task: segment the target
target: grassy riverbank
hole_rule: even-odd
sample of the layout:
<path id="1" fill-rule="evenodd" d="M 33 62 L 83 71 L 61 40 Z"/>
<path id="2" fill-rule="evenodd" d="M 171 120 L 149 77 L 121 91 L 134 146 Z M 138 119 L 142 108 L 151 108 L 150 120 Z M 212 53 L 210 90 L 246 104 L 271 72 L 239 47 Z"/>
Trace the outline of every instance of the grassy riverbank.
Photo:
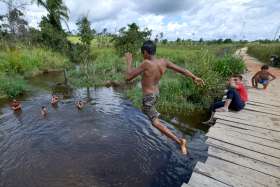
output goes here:
<path id="1" fill-rule="evenodd" d="M 70 64 L 69 60 L 61 54 L 52 51 L 45 48 L 29 48 L 22 45 L 18 45 L 17 47 L 12 49 L 7 47 L 2 46 L 0 53 L 0 93 L 1 97 L 15 97 L 22 94 L 28 90 L 28 86 L 25 80 L 25 78 L 31 77 L 47 71 L 56 71 L 61 70 Z"/>
<path id="2" fill-rule="evenodd" d="M 270 56 L 273 55 L 278 55 L 280 58 L 280 44 L 278 41 L 278 43 L 260 44 L 252 44 L 248 45 L 248 54 L 256 58 L 264 63 L 265 63 L 269 64 Z"/>

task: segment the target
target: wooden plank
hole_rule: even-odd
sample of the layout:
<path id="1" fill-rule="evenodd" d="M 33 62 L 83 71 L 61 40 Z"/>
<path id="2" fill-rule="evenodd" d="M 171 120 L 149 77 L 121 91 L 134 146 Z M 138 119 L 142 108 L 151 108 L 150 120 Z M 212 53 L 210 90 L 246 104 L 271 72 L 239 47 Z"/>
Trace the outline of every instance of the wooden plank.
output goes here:
<path id="1" fill-rule="evenodd" d="M 250 103 L 262 106 L 273 107 L 280 107 L 280 104 L 278 103 L 266 103 L 262 100 L 252 99 L 251 101 L 250 99 L 248 103 Z"/>
<path id="2" fill-rule="evenodd" d="M 215 118 L 220 119 L 227 121 L 229 121 L 243 124 L 253 126 L 262 128 L 267 129 L 273 131 L 280 132 L 279 126 L 273 122 L 267 122 L 269 121 L 264 122 L 260 123 L 262 122 L 257 122 L 253 121 L 245 120 L 237 118 L 226 116 L 215 115 Z"/>
<path id="3" fill-rule="evenodd" d="M 239 154 L 228 152 L 218 148 L 213 147 L 209 147 L 208 154 L 217 158 L 225 160 L 251 169 L 270 175 L 279 179 L 280 179 L 280 167 L 274 166 L 257 160 L 249 158 Z"/>
<path id="4" fill-rule="evenodd" d="M 224 184 L 218 181 L 211 178 L 209 178 L 209 177 L 199 173 L 193 172 L 190 180 L 188 183 L 189 184 L 183 184 L 182 187 L 229 187 L 229 185 Z"/>
<path id="5" fill-rule="evenodd" d="M 252 96 L 249 96 L 249 103 L 250 101 L 255 102 L 265 104 L 278 107 L 280 106 L 279 101 L 273 101 L 265 100 L 264 98 L 258 97 L 253 97 L 252 99 Z"/>
<path id="6" fill-rule="evenodd" d="M 245 110 L 249 110 L 261 113 L 270 114 L 278 116 L 280 116 L 280 112 L 278 110 L 274 111 L 276 110 L 267 110 L 266 108 L 259 106 L 246 105 L 245 108 Z"/>
<path id="7" fill-rule="evenodd" d="M 270 109 L 276 110 L 280 111 L 280 106 L 273 106 L 262 103 L 258 103 L 250 101 L 247 103 L 247 105 L 260 106 L 265 108 L 269 110 Z"/>
<path id="8" fill-rule="evenodd" d="M 264 133 L 278 140 L 280 139 L 280 133 L 276 131 L 271 131 L 273 130 L 262 128 L 264 127 L 259 127 L 245 124 L 241 124 L 237 122 L 228 121 L 226 120 L 219 119 L 215 121 L 217 122 L 215 123 L 217 123 L 229 126 L 235 127 L 237 128 L 249 130 L 255 132 Z"/>
<path id="9" fill-rule="evenodd" d="M 272 114 L 260 112 L 258 112 L 250 110 L 245 109 L 243 110 L 242 110 L 238 112 L 233 111 L 227 112 L 216 112 L 216 115 L 228 115 L 242 117 L 240 116 L 245 117 L 253 116 L 256 118 L 252 118 L 252 120 L 261 119 L 262 119 L 263 116 L 266 120 L 272 118 L 278 119 L 278 123 L 280 120 L 279 121 L 280 117 L 280 116 Z"/>
<path id="10" fill-rule="evenodd" d="M 207 134 L 207 136 L 217 140 L 223 141 L 228 143 L 231 144 L 244 148 L 254 151 L 264 154 L 274 156 L 272 157 L 280 158 L 280 151 L 277 149 L 276 149 L 261 145 L 251 142 L 245 141 L 247 140 L 238 139 L 234 137 L 225 135 L 221 133 L 217 134 L 218 133 L 213 133 L 210 131 L 211 132 Z"/>
<path id="11" fill-rule="evenodd" d="M 220 172 L 225 174 L 223 175 L 231 174 L 235 177 L 239 178 L 244 184 L 242 185 L 247 185 L 248 183 L 249 185 L 252 180 L 255 184 L 261 184 L 261 186 L 278 187 L 280 186 L 280 181 L 279 179 L 265 174 L 245 167 L 240 166 L 236 164 L 222 160 L 209 156 L 205 164 L 208 168 L 212 169 L 213 168 L 218 168 L 209 172 L 211 172 L 211 176 L 216 179 L 224 182 L 234 186 L 238 186 L 239 185 L 234 185 L 236 181 L 231 181 L 232 180 L 226 178 L 226 176 L 220 176 L 219 178 L 220 173 L 217 173 L 217 171 L 222 171 Z M 243 177 L 247 177 L 244 180 Z M 231 182 L 229 183 L 230 180 Z"/>
<path id="12" fill-rule="evenodd" d="M 218 138 L 220 134 L 222 135 L 229 136 L 235 138 L 236 138 L 250 142 L 256 143 L 257 144 L 269 147 L 276 149 L 279 151 L 279 157 L 280 155 L 280 143 L 278 142 L 277 142 L 262 138 L 250 135 L 246 135 L 238 132 L 227 130 L 224 128 L 220 126 L 213 126 L 207 134 L 207 137 L 209 133 L 213 136 L 218 136 Z"/>
<path id="13" fill-rule="evenodd" d="M 198 162 L 195 168 L 196 171 L 215 179 L 232 186 L 237 186 L 250 187 L 255 186 L 253 187 L 263 186 L 263 184 L 262 184 L 257 181 L 252 180 L 252 179 L 247 177 L 247 175 L 239 175 L 237 171 L 233 169 L 234 170 L 227 171 L 220 168 L 218 168 L 214 166 L 206 164 L 201 164 L 203 163 Z"/>
<path id="14" fill-rule="evenodd" d="M 219 121 L 215 123 L 214 127 L 217 127 L 225 129 L 225 131 L 232 131 L 240 133 L 244 135 L 249 135 L 265 139 L 280 143 L 280 137 L 278 138 L 273 137 L 270 133 L 267 133 L 260 130 L 258 131 L 252 131 L 252 130 L 245 127 L 246 128 L 241 128 L 233 126 L 230 124 L 227 125 L 227 122 L 223 123 Z M 280 136 L 280 133 L 278 133 L 279 134 Z"/>
<path id="15" fill-rule="evenodd" d="M 280 167 L 280 159 L 278 158 L 272 157 L 272 156 L 260 153 L 244 148 L 221 141 L 210 138 L 208 138 L 206 142 L 208 145 L 222 149 L 233 153 L 237 153 L 241 155 L 246 156 L 250 158 L 264 162 L 275 166 Z"/>
<path id="16" fill-rule="evenodd" d="M 274 124 L 275 121 L 275 124 L 280 125 L 280 116 L 277 116 L 263 113 L 259 113 L 251 111 L 245 110 L 243 110 L 239 112 L 216 112 L 215 115 L 218 116 L 227 116 L 235 118 L 244 119 L 248 120 L 252 122 L 270 122 Z"/>

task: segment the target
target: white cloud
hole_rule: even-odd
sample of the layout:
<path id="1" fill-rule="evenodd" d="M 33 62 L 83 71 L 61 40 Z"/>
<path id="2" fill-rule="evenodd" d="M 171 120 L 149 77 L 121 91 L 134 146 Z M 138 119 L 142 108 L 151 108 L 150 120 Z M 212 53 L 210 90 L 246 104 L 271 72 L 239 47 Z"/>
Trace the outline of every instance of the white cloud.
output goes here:
<path id="1" fill-rule="evenodd" d="M 280 24 L 280 5 L 279 0 L 198 0 L 159 0 L 155 1 L 145 0 L 82 0 L 78 1 L 74 0 L 64 0 L 70 11 L 70 16 L 69 25 L 72 30 L 76 28 L 75 22 L 82 16 L 87 15 L 92 23 L 92 25 L 97 31 L 101 31 L 103 28 L 107 28 L 109 32 L 114 32 L 130 23 L 135 22 L 141 26 L 141 28 L 148 27 L 154 31 L 154 35 L 163 32 L 165 37 L 174 40 L 178 37 L 183 38 L 192 38 L 197 39 L 202 38 L 207 39 L 222 38 L 245 39 L 252 40 L 262 38 L 273 38 L 277 28 Z M 42 15 L 47 15 L 43 8 L 33 5 L 26 8 L 26 18 L 31 26 L 35 26 L 39 24 Z M 0 13 L 3 12 L 3 5 L 0 4 Z"/>

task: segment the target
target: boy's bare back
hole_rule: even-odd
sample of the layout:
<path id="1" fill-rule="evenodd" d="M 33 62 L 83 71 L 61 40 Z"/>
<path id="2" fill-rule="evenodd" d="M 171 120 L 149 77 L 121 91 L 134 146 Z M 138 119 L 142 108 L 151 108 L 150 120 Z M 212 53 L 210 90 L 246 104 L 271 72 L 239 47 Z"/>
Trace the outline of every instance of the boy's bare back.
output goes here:
<path id="1" fill-rule="evenodd" d="M 162 59 L 154 59 L 152 60 L 144 60 L 143 64 L 142 65 L 144 70 L 142 74 L 142 82 L 141 80 L 142 85 L 142 89 L 144 94 L 151 94 L 158 93 L 159 91 L 158 85 L 161 78 L 164 74 L 167 68 L 167 65 L 166 60 Z"/>

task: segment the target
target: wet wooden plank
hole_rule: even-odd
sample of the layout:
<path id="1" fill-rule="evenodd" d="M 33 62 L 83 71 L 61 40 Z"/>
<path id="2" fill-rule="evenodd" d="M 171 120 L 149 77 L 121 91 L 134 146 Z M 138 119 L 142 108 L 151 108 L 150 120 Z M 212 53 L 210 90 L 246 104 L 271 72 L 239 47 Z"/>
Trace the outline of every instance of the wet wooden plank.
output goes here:
<path id="1" fill-rule="evenodd" d="M 228 143 L 231 144 L 244 148 L 261 153 L 268 155 L 270 155 L 277 158 L 280 158 L 280 150 L 269 147 L 255 143 L 246 141 L 246 140 L 236 138 L 236 137 L 229 136 L 222 133 L 219 133 L 211 132 L 211 129 L 210 131 L 207 135 L 207 136 L 217 140 L 223 141 Z"/>
<path id="2" fill-rule="evenodd" d="M 249 158 L 237 153 L 233 153 L 226 151 L 225 150 L 213 147 L 209 147 L 208 153 L 210 156 L 214 156 L 217 158 L 222 159 L 229 162 L 252 169 L 277 178 L 280 179 L 280 167 L 279 167 L 269 164 L 253 159 Z"/>
<path id="3" fill-rule="evenodd" d="M 279 187 L 280 183 L 279 179 L 251 169 L 229 162 L 215 158 L 214 158 L 210 156 L 206 162 L 205 164 L 199 163 L 197 164 L 195 168 L 196 172 L 202 173 L 216 180 L 220 181 L 229 185 L 239 187 L 243 186 L 244 187 L 258 187 L 260 186 Z"/>
<path id="4" fill-rule="evenodd" d="M 275 166 L 280 167 L 280 159 L 278 158 L 273 157 L 269 155 L 264 154 L 257 152 L 231 144 L 221 141 L 210 138 L 208 138 L 206 142 L 208 145 L 222 149 L 226 151 L 239 154 L 256 160 L 264 162 Z"/>
<path id="5" fill-rule="evenodd" d="M 279 152 L 279 157 L 280 155 L 280 143 L 275 141 L 270 140 L 259 137 L 254 136 L 250 135 L 246 135 L 241 133 L 229 130 L 227 130 L 221 126 L 215 126 L 210 129 L 209 133 L 207 133 L 207 136 L 211 134 L 211 136 L 218 136 L 222 135 L 227 136 L 238 139 L 246 141 L 255 143 L 261 145 L 273 148 L 278 150 Z"/>
<path id="6" fill-rule="evenodd" d="M 209 178 L 209 177 L 199 173 L 193 172 L 193 173 L 189 182 L 187 183 L 189 184 L 183 184 L 182 187 L 229 187 L 229 185 L 224 184 L 218 181 L 211 178 Z"/>

